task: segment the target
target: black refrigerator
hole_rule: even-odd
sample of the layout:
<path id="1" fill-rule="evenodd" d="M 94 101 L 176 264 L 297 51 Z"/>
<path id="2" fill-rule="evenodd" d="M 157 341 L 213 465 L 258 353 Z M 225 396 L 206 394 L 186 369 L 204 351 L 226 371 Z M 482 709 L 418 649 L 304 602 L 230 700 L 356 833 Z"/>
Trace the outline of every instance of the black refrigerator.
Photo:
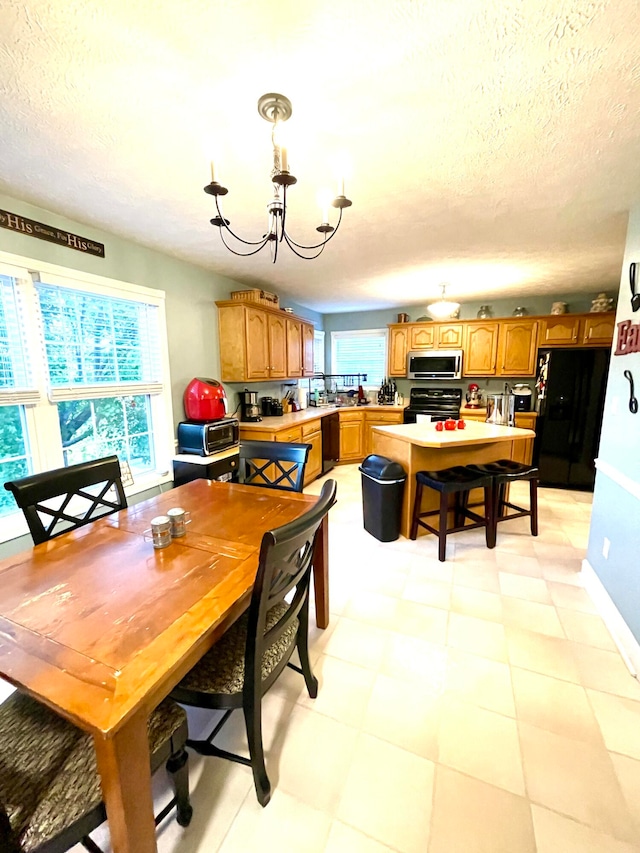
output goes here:
<path id="1" fill-rule="evenodd" d="M 537 398 L 538 415 L 534 448 L 534 461 L 540 469 L 540 485 L 593 491 L 595 478 L 595 461 L 598 451 L 610 354 L 608 349 L 595 348 L 591 349 L 543 350 L 538 351 Z"/>

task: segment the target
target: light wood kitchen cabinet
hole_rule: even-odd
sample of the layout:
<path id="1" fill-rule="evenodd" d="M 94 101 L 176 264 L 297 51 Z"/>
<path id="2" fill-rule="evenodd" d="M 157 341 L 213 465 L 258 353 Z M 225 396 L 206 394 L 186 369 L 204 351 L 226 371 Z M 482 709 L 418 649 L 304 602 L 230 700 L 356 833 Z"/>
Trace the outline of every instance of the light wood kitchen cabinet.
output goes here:
<path id="1" fill-rule="evenodd" d="M 313 376 L 314 372 L 314 348 L 315 332 L 313 324 L 302 322 L 302 373 L 303 377 Z"/>
<path id="2" fill-rule="evenodd" d="M 286 323 L 284 317 L 271 315 L 270 314 L 268 322 L 269 354 L 270 361 L 269 368 L 269 378 L 287 378 L 287 346 Z"/>
<path id="3" fill-rule="evenodd" d="M 433 349 L 436 345 L 435 325 L 431 324 L 424 324 L 422 325 L 413 325 L 409 327 L 410 333 L 410 341 L 409 350 L 428 349 Z"/>
<path id="4" fill-rule="evenodd" d="M 594 313 L 585 317 L 581 335 L 582 343 L 602 346 L 611 345 L 613 340 L 615 321 L 615 312 L 610 313 Z"/>
<path id="5" fill-rule="evenodd" d="M 531 376 L 535 375 L 538 340 L 538 321 L 526 318 L 508 321 L 501 321 L 498 342 L 498 354 L 496 376 Z"/>
<path id="6" fill-rule="evenodd" d="M 320 419 L 302 424 L 302 442 L 307 443 L 311 445 L 305 471 L 304 486 L 311 482 L 322 473 L 322 444 L 321 423 Z"/>
<path id="7" fill-rule="evenodd" d="M 396 326 L 391 326 L 389 334 L 388 376 L 405 377 L 407 372 L 407 360 L 409 329 L 407 324 Z"/>
<path id="8" fill-rule="evenodd" d="M 240 301 L 215 302 L 218 308 L 221 376 L 222 382 L 238 382 L 293 378 L 313 374 L 313 349 L 314 327 L 301 318 L 290 315 L 276 308 L 264 307 Z"/>
<path id="9" fill-rule="evenodd" d="M 363 415 L 362 411 L 340 411 L 339 416 L 339 428 L 340 444 L 339 461 L 356 461 L 363 458 Z"/>
<path id="10" fill-rule="evenodd" d="M 373 426 L 389 426 L 403 423 L 403 411 L 384 412 L 377 410 L 368 411 L 364 410 L 364 445 L 363 458 L 373 453 Z"/>
<path id="11" fill-rule="evenodd" d="M 463 369 L 463 375 L 475 377 L 495 375 L 499 332 L 499 324 L 495 322 L 465 323 Z"/>
<path id="12" fill-rule="evenodd" d="M 269 345 L 269 314 L 248 307 L 245 313 L 245 329 L 241 333 L 242 337 L 240 342 L 244 342 L 246 367 L 244 379 L 266 379 L 270 377 L 270 369 L 271 359 Z M 222 329 L 221 331 L 221 359 L 222 357 Z M 225 371 L 223 366 L 223 381 L 225 378 Z"/>
<path id="13" fill-rule="evenodd" d="M 437 349 L 460 349 L 463 345 L 463 325 L 460 323 L 439 323 L 436 325 L 437 335 Z"/>
<path id="14" fill-rule="evenodd" d="M 298 443 L 302 442 L 302 426 L 291 427 L 287 429 L 277 431 L 272 439 L 278 442 L 293 443 Z"/>
<path id="15" fill-rule="evenodd" d="M 545 319 L 542 324 L 540 346 L 546 346 L 550 345 L 559 346 L 576 346 L 579 342 L 579 337 L 580 319 L 579 315 L 555 315 Z"/>
<path id="16" fill-rule="evenodd" d="M 548 316 L 542 321 L 539 347 L 611 346 L 613 338 L 615 321 L 615 312 L 594 313 L 570 315 L 569 314 Z"/>
<path id="17" fill-rule="evenodd" d="M 286 342 L 287 364 L 286 375 L 293 378 L 302 377 L 303 373 L 303 366 L 302 362 L 303 354 L 303 347 L 302 324 L 300 321 L 287 318 L 286 325 Z"/>

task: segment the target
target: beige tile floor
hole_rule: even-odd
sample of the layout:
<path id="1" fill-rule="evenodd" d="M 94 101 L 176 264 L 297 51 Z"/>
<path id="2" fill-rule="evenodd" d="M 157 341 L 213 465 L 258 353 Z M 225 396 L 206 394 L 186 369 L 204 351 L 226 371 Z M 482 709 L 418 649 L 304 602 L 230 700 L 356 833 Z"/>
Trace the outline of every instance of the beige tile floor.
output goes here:
<path id="1" fill-rule="evenodd" d="M 331 623 L 327 631 L 312 630 L 312 656 L 321 687 L 316 701 L 308 698 L 301 678 L 289 670 L 264 700 L 266 762 L 275 793 L 266 809 L 257 805 L 249 769 L 217 759 L 190 759 L 194 820 L 184 831 L 170 818 L 159 828 L 159 853 L 245 853 L 252 850 L 322 853 L 629 853 L 640 848 L 640 686 L 628 671 L 581 583 L 579 569 L 586 550 L 592 496 L 576 492 L 540 490 L 540 537 L 530 537 L 527 518 L 500 525 L 496 550 L 485 549 L 481 530 L 450 536 L 446 564 L 438 563 L 433 536 L 381 544 L 363 530 L 358 466 L 343 466 L 331 472 L 338 482 L 338 503 L 330 518 Z M 227 724 L 226 744 L 242 749 L 245 741 L 241 716 Z M 209 718 L 205 712 L 189 712 L 191 730 L 198 733 Z M 154 780 L 158 802 L 166 789 L 162 772 Z M 106 829 L 95 837 L 109 849 Z M 319 492 L 321 480 L 307 491 Z"/>

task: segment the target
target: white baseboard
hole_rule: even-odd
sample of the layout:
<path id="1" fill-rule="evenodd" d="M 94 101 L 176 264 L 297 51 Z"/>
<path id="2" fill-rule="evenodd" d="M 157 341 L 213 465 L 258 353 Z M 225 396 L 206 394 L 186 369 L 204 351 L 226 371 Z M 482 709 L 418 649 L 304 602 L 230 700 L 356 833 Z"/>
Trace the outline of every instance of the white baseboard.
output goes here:
<path id="1" fill-rule="evenodd" d="M 637 678 L 640 671 L 640 644 L 631 631 L 596 573 L 586 558 L 585 558 L 582 562 L 582 577 L 585 587 L 610 633 L 632 675 Z"/>

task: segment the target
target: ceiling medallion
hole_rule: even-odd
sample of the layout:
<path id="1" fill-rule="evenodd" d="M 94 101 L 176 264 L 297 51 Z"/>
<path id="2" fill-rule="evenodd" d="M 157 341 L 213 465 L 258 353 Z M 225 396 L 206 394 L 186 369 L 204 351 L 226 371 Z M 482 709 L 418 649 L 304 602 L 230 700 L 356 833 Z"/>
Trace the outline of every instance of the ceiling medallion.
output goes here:
<path id="1" fill-rule="evenodd" d="M 335 208 L 340 211 L 336 227 L 329 224 L 329 203 L 323 210 L 323 221 L 316 229 L 322 236 L 322 241 L 311 245 L 304 245 L 293 240 L 287 230 L 287 189 L 298 181 L 289 171 L 287 147 L 278 139 L 279 126 L 290 118 L 292 111 L 291 101 L 281 94 L 271 93 L 262 96 L 258 102 L 258 111 L 262 118 L 272 123 L 273 167 L 271 172 L 274 194 L 267 207 L 268 215 L 268 231 L 259 240 L 247 241 L 236 234 L 230 227 L 230 221 L 224 217 L 220 204 L 220 197 L 228 194 L 228 189 L 215 180 L 214 166 L 211 162 L 211 183 L 204 187 L 204 191 L 215 198 L 217 216 L 210 220 L 211 224 L 218 227 L 223 244 L 234 254 L 244 256 L 256 254 L 269 244 L 273 263 L 277 260 L 279 245 L 284 241 L 297 256 L 303 259 L 315 259 L 320 255 L 329 241 L 337 232 L 341 222 L 343 209 L 353 204 L 344 194 L 344 178 L 340 184 L 340 193 L 330 203 Z M 245 251 L 236 250 L 227 241 L 229 235 L 249 249 Z"/>

